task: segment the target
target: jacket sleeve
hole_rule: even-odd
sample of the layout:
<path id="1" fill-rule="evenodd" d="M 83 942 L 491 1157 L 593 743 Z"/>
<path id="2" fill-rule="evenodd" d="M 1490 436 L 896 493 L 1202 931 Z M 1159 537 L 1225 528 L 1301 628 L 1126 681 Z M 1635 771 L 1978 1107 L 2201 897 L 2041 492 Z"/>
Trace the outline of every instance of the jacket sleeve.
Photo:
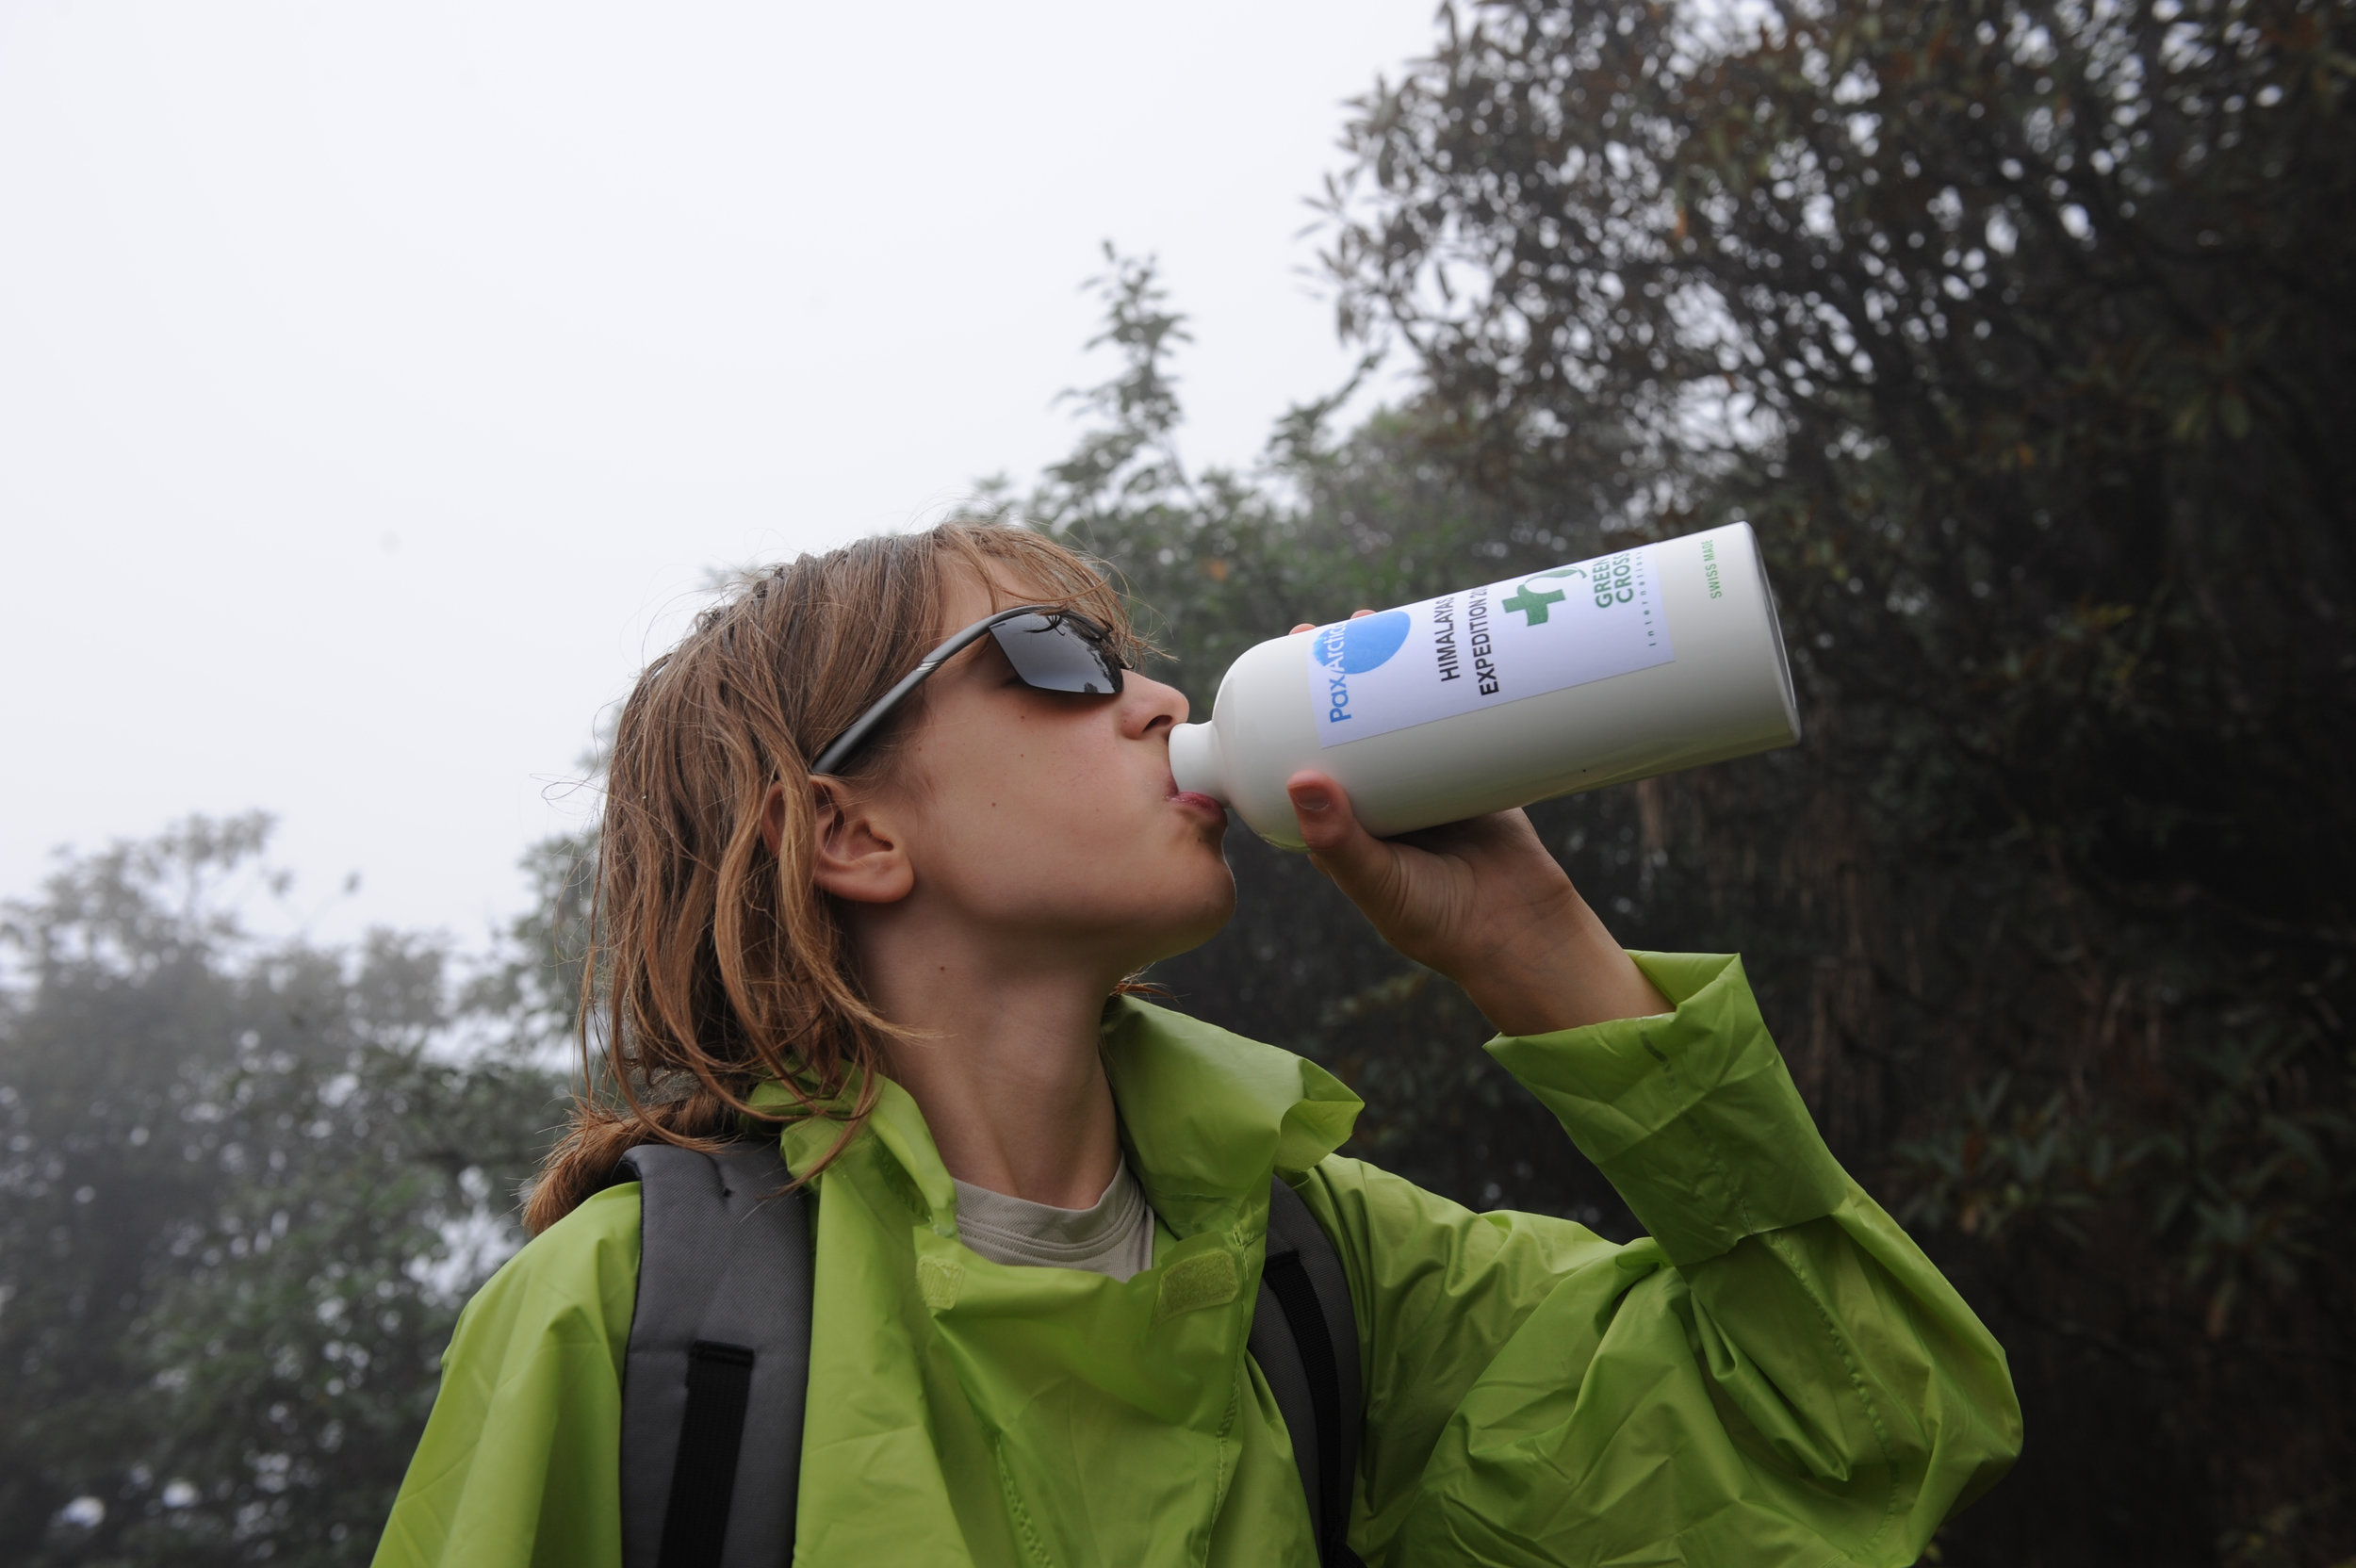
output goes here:
<path id="1" fill-rule="evenodd" d="M 1361 1331 L 1368 1407 L 1351 1540 L 1380 1568 L 1445 1563 L 1912 1564 L 1944 1517 L 2000 1478 L 2020 1448 L 2021 1417 L 2003 1351 L 1926 1257 L 1838 1165 L 1819 1136 L 1760 1019 L 1737 957 L 1634 955 L 1675 1012 L 1491 1043 L 1488 1050 L 1547 1105 L 1651 1233 L 1620 1247 L 1571 1222 L 1514 1213 L 1476 1215 L 1361 1163 L 1329 1156 L 1301 1189 L 1342 1251 Z"/>
<path id="2" fill-rule="evenodd" d="M 463 1312 L 443 1363 L 441 1388 L 373 1560 L 379 1568 L 620 1568 L 619 1447 L 621 1376 L 634 1305 L 640 1237 L 638 1188 L 625 1184 L 603 1191 L 524 1248 L 486 1282 Z"/>

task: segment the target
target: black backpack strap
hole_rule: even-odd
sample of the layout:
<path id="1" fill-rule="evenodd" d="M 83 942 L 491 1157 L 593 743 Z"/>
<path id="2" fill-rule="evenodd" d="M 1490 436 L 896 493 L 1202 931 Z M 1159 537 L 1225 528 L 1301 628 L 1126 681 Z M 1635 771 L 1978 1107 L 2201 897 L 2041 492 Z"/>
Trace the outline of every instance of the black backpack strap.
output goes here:
<path id="1" fill-rule="evenodd" d="M 1285 1421 L 1310 1509 L 1323 1568 L 1362 1568 L 1347 1539 L 1363 1417 L 1358 1337 L 1346 1272 L 1333 1244 L 1301 1197 L 1279 1175 L 1271 1184 L 1266 1262 L 1248 1346 Z"/>
<path id="2" fill-rule="evenodd" d="M 614 1180 L 641 1183 L 641 1261 L 625 1370 L 620 1460 L 624 1568 L 776 1568 L 792 1557 L 808 1371 L 812 1284 L 811 1238 L 804 1195 L 786 1191 L 792 1179 L 775 1143 L 746 1141 L 708 1153 L 654 1142 L 625 1153 Z"/>

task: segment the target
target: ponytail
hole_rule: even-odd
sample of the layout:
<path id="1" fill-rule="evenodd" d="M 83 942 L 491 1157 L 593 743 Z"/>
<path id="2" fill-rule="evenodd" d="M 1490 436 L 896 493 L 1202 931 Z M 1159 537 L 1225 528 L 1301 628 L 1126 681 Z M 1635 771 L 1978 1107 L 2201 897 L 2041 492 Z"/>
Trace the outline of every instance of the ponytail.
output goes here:
<path id="1" fill-rule="evenodd" d="M 659 1140 L 692 1147 L 709 1147 L 731 1135 L 741 1119 L 723 1097 L 700 1090 L 685 1098 L 666 1102 L 616 1107 L 583 1098 L 576 1102 L 565 1135 L 548 1154 L 525 1203 L 524 1217 L 528 1230 L 536 1235 L 607 1184 L 623 1153 L 641 1144 Z"/>

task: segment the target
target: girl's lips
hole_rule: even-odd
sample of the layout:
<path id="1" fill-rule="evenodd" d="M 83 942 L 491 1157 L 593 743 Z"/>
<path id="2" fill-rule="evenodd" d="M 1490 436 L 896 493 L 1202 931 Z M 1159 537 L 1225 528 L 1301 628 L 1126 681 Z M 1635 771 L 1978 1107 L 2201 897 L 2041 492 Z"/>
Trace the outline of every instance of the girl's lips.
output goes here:
<path id="1" fill-rule="evenodd" d="M 1224 819 L 1225 808 L 1216 799 L 1199 792 L 1173 791 L 1170 797 L 1176 804 Z"/>

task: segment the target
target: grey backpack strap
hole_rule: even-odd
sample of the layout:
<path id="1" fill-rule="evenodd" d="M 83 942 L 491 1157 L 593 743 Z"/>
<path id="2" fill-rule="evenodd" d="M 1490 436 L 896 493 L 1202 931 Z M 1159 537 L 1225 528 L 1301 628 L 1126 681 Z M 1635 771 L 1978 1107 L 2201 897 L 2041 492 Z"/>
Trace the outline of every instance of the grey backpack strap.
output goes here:
<path id="1" fill-rule="evenodd" d="M 1346 1540 L 1364 1415 L 1358 1338 L 1347 1275 L 1333 1244 L 1300 1196 L 1279 1175 L 1271 1184 L 1266 1262 L 1247 1349 L 1259 1365 L 1286 1425 L 1306 1495 L 1323 1568 L 1362 1568 Z"/>
<path id="2" fill-rule="evenodd" d="M 792 1179 L 775 1143 L 747 1141 L 707 1153 L 659 1143 L 638 1146 L 623 1156 L 614 1179 L 641 1183 L 641 1261 L 625 1370 L 620 1460 L 624 1568 L 777 1568 L 792 1557 L 809 1355 L 812 1285 L 811 1235 L 803 1194 L 785 1191 Z"/>

